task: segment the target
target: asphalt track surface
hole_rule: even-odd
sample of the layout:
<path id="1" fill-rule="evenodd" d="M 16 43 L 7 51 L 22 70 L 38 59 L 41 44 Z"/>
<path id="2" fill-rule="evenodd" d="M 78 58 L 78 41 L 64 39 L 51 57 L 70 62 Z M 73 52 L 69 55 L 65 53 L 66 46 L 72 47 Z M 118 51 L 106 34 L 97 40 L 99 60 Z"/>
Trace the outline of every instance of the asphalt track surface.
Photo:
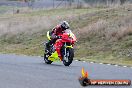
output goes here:
<path id="1" fill-rule="evenodd" d="M 132 68 L 125 67 L 121 67 L 109 65 L 100 64 L 83 62 L 75 61 L 69 67 L 65 67 L 62 63 L 63 62 L 57 62 L 50 65 L 45 64 L 42 57 L 24 56 L 20 55 L 4 54 L 0 54 L 0 88 L 84 88 L 79 84 L 78 79 L 80 75 L 81 77 L 81 70 L 83 66 L 88 72 L 91 79 L 128 79 L 132 80 Z M 84 87 L 87 88 L 132 88 L 132 86 L 90 86 L 88 87 Z"/>

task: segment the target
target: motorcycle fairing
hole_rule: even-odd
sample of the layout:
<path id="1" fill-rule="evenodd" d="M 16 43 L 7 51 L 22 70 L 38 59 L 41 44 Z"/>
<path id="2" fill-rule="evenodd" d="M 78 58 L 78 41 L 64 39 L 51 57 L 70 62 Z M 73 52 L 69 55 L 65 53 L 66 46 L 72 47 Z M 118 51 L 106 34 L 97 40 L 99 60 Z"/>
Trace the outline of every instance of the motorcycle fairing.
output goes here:
<path id="1" fill-rule="evenodd" d="M 48 40 L 51 40 L 50 33 L 48 30 L 47 35 Z"/>
<path id="2" fill-rule="evenodd" d="M 56 50 L 53 54 L 52 52 L 52 55 L 48 57 L 48 60 L 55 61 L 59 61 L 61 59 L 59 59 L 57 51 Z"/>
<path id="3" fill-rule="evenodd" d="M 58 39 L 54 45 L 56 50 L 58 54 L 58 56 L 62 62 L 61 51 L 60 50 L 63 45 L 62 41 L 61 43 L 62 39 Z"/>
<path id="4" fill-rule="evenodd" d="M 66 46 L 66 48 L 73 48 L 73 46 L 71 44 L 70 46 Z"/>

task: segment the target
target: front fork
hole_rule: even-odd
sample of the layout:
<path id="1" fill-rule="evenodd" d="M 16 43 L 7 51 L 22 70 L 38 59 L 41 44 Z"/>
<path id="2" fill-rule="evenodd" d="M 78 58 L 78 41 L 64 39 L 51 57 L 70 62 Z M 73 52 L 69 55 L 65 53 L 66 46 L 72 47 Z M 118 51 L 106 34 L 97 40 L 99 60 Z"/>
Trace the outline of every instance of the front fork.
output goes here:
<path id="1" fill-rule="evenodd" d="M 67 48 L 72 48 L 72 44 L 71 46 L 67 46 L 66 42 L 64 45 L 65 49 L 64 47 L 64 55 L 63 59 L 67 62 L 68 62 L 68 58 L 70 54 L 69 53 L 68 51 L 67 53 Z"/>
<path id="2" fill-rule="evenodd" d="M 68 61 L 67 56 L 67 52 L 66 48 L 67 46 L 65 42 L 64 47 L 64 54 L 63 59 L 67 62 Z"/>
<path id="3" fill-rule="evenodd" d="M 66 46 L 67 46 L 65 42 L 64 47 L 65 47 L 64 50 L 64 56 L 65 58 L 67 53 L 66 50 Z"/>

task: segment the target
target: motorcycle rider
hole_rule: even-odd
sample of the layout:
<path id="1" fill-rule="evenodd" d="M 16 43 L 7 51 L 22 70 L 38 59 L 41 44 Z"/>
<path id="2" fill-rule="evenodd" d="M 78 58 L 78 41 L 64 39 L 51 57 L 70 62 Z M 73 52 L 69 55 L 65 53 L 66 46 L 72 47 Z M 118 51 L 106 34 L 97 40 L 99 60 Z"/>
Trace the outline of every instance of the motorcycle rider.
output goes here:
<path id="1" fill-rule="evenodd" d="M 54 27 L 50 33 L 51 37 L 51 41 L 50 39 L 49 42 L 46 43 L 46 47 L 49 51 L 50 45 L 51 45 L 55 43 L 57 39 L 61 38 L 59 35 L 64 33 L 66 29 L 70 29 L 68 28 L 70 27 L 68 22 L 66 21 L 62 21 L 61 23 Z"/>

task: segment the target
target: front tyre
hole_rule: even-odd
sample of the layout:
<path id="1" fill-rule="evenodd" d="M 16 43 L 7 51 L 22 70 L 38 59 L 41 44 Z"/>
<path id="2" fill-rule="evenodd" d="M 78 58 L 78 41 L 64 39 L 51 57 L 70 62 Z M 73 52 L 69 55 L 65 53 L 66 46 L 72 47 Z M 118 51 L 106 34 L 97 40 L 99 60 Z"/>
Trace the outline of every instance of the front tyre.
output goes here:
<path id="1" fill-rule="evenodd" d="M 67 54 L 63 55 L 63 64 L 66 66 L 68 66 L 72 63 L 74 55 L 74 50 L 72 48 L 68 48 L 66 49 L 66 53 Z"/>
<path id="2" fill-rule="evenodd" d="M 54 61 L 48 60 L 48 58 L 49 56 L 46 54 L 44 54 L 44 60 L 46 64 L 50 64 Z"/>

